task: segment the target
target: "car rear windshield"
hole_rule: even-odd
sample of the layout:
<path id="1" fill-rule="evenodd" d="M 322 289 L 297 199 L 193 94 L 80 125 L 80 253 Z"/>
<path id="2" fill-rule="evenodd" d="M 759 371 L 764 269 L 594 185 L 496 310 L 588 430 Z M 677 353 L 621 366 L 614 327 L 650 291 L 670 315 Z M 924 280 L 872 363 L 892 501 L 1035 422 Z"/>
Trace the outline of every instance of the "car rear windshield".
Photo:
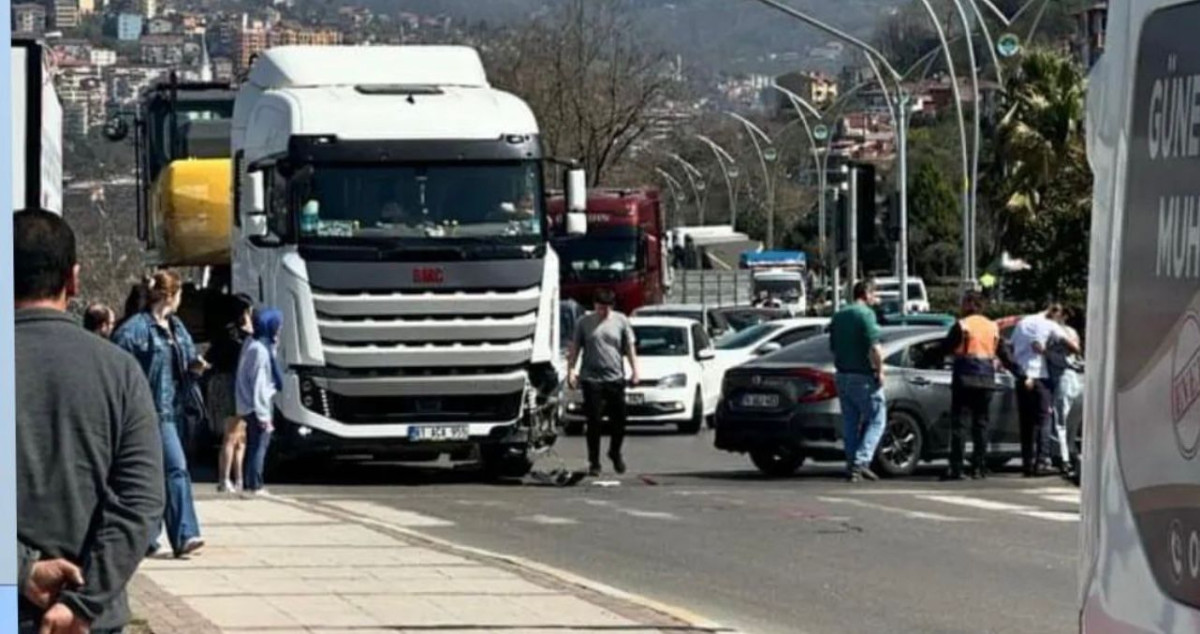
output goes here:
<path id="1" fill-rule="evenodd" d="M 782 328 L 780 324 L 768 322 L 752 326 L 746 329 L 727 335 L 716 342 L 715 347 L 720 350 L 732 350 L 744 348 L 752 345 L 757 341 L 766 336 Z"/>
<path id="2" fill-rule="evenodd" d="M 822 334 L 790 345 L 777 352 L 761 358 L 763 362 L 778 363 L 785 363 L 826 364 L 834 362 L 834 356 L 830 348 L 829 334 Z M 913 331 L 906 329 L 884 329 L 881 335 L 881 343 L 887 345 L 895 341 L 912 335 Z"/>

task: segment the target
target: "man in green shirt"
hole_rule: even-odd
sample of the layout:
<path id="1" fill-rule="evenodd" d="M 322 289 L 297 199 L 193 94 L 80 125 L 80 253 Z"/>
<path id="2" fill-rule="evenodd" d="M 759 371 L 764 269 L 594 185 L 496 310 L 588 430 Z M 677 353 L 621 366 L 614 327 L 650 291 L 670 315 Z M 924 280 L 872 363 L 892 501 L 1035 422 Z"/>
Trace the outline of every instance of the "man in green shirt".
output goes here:
<path id="1" fill-rule="evenodd" d="M 877 476 L 869 468 L 886 424 L 886 403 L 883 388 L 883 366 L 882 349 L 879 343 L 881 333 L 872 305 L 876 302 L 874 282 L 864 280 L 854 286 L 854 302 L 834 315 L 830 327 L 830 345 L 835 358 L 837 372 L 836 381 L 844 425 L 843 434 L 848 476 L 851 481 L 876 480 Z"/>

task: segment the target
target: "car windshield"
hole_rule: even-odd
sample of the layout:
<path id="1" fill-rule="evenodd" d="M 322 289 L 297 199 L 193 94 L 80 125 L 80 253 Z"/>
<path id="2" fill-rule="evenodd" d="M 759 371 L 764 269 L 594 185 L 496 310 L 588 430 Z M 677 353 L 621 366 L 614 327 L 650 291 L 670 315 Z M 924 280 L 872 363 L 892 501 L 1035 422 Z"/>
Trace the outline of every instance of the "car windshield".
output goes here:
<path id="1" fill-rule="evenodd" d="M 644 325 L 633 327 L 636 340 L 636 351 L 639 356 L 652 357 L 686 356 L 688 354 L 687 331 L 683 328 L 672 326 L 652 326 Z"/>
<path id="2" fill-rule="evenodd" d="M 876 289 L 877 295 L 898 298 L 900 291 L 900 284 L 897 282 L 890 282 L 886 283 L 878 283 Z M 924 300 L 925 298 L 922 285 L 918 283 L 909 282 L 908 289 L 909 300 Z"/>
<path id="3" fill-rule="evenodd" d="M 675 317 L 689 319 L 703 324 L 703 317 L 702 313 L 697 311 L 667 310 L 649 310 L 645 311 L 638 311 L 634 313 L 637 315 L 663 317 Z"/>
<path id="4" fill-rule="evenodd" d="M 615 281 L 633 276 L 639 268 L 637 232 L 633 227 L 611 227 L 591 231 L 585 236 L 554 241 L 554 249 L 559 256 L 561 276 L 565 279 L 576 279 L 592 281 Z"/>
<path id="5" fill-rule="evenodd" d="M 775 323 L 762 323 L 734 333 L 724 336 L 715 343 L 715 348 L 719 350 L 735 350 L 750 347 L 763 338 L 779 330 L 782 326 Z"/>
<path id="6" fill-rule="evenodd" d="M 772 312 L 761 310 L 744 310 L 740 311 L 733 311 L 720 313 L 726 320 L 734 330 L 739 331 L 770 321 L 774 318 L 781 316 L 780 312 Z"/>
<path id="7" fill-rule="evenodd" d="M 316 166 L 307 180 L 299 185 L 300 223 L 302 240 L 311 241 L 352 238 L 404 238 L 435 239 L 507 237 L 518 242 L 535 242 L 543 235 L 543 206 L 541 198 L 541 173 L 537 161 L 417 165 L 351 166 Z"/>

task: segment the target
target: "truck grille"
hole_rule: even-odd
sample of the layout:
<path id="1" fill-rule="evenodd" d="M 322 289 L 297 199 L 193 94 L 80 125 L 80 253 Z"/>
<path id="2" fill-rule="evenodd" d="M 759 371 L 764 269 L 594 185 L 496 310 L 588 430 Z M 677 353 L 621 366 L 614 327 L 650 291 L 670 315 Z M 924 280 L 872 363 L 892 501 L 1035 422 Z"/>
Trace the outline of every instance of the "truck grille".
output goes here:
<path id="1" fill-rule="evenodd" d="M 541 293 L 538 285 L 530 288 L 510 291 L 448 291 L 346 292 L 314 291 L 314 304 L 318 317 L 318 327 L 327 364 L 333 368 L 362 369 L 380 367 L 403 368 L 465 368 L 483 366 L 515 366 L 527 363 L 531 359 Z"/>
<path id="2" fill-rule="evenodd" d="M 351 397 L 330 393 L 329 398 L 330 413 L 333 418 L 347 424 L 403 424 L 449 422 L 462 423 L 498 423 L 512 421 L 520 415 L 522 393 L 518 392 L 511 395 L 391 397 Z"/>

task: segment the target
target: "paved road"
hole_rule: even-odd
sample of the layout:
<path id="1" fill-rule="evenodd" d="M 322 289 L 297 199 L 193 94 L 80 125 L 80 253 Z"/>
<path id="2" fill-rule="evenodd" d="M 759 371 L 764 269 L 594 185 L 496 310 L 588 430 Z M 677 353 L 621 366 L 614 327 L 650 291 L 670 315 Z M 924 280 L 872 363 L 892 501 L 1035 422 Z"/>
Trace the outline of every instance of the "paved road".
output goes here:
<path id="1" fill-rule="evenodd" d="M 584 485 L 568 489 L 527 485 L 487 485 L 459 472 L 384 465 L 338 465 L 332 483 L 275 485 L 275 492 L 327 501 L 361 500 L 381 518 L 460 543 L 526 557 L 691 610 L 746 632 L 769 634 L 898 632 L 947 633 L 1070 632 L 1075 628 L 1075 557 L 1078 527 L 1078 490 L 1057 479 L 1024 480 L 1010 475 L 979 483 L 938 484 L 935 469 L 909 480 L 851 485 L 840 480 L 831 466 L 807 466 L 794 478 L 776 482 L 758 477 L 744 457 L 716 452 L 707 433 L 694 437 L 647 433 L 631 439 L 627 453 L 632 472 L 611 489 Z M 582 440 L 566 438 L 560 452 L 574 465 L 582 465 Z"/>

